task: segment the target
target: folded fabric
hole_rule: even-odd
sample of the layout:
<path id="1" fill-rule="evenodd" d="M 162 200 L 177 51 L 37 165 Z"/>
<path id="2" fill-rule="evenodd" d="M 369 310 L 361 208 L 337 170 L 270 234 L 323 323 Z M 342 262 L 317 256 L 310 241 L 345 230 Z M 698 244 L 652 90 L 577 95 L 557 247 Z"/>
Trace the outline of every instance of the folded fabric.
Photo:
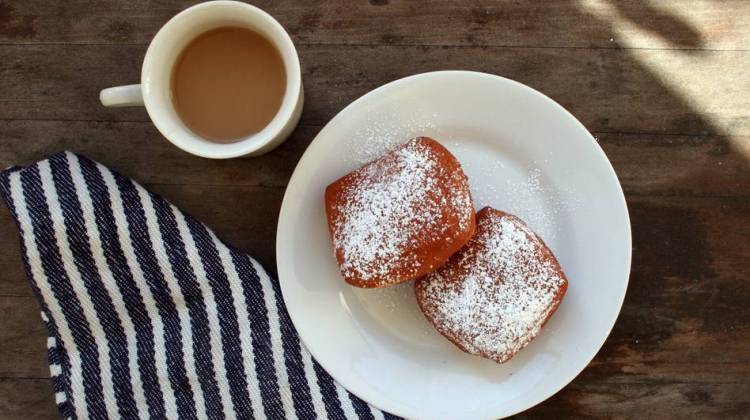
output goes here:
<path id="1" fill-rule="evenodd" d="M 17 222 L 26 272 L 39 302 L 48 331 L 49 364 L 59 412 L 66 418 L 175 418 L 368 419 L 391 418 L 345 390 L 326 373 L 300 342 L 282 301 L 279 286 L 251 257 L 219 240 L 210 229 L 131 180 L 81 156 L 66 151 L 26 168 L 10 168 L 2 173 L 0 191 Z"/>

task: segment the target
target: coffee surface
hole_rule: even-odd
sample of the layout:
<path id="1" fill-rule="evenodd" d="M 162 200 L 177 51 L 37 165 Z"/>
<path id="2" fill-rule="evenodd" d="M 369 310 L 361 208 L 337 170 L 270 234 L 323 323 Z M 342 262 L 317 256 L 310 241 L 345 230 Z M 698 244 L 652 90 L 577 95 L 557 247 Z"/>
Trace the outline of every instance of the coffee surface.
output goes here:
<path id="1" fill-rule="evenodd" d="M 221 143 L 235 142 L 260 131 L 272 121 L 280 107 L 286 90 L 286 74 L 283 61 L 278 50 L 265 37 L 248 29 L 236 27 L 222 27 L 203 33 L 190 42 L 183 50 L 176 61 L 171 74 L 171 88 L 174 107 L 182 122 L 192 131 L 205 139 Z"/>

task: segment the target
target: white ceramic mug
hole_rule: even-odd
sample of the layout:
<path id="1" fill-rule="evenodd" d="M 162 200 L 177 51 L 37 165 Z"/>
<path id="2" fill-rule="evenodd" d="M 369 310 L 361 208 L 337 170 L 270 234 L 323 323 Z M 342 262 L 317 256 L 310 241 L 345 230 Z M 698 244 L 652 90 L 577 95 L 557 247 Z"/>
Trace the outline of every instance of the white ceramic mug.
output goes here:
<path id="1" fill-rule="evenodd" d="M 268 152 L 280 144 L 289 136 L 299 120 L 304 100 L 299 59 L 291 38 L 277 20 L 257 7 L 234 1 L 212 1 L 193 6 L 176 15 L 161 28 L 151 42 L 145 56 L 141 73 L 141 84 L 114 87 L 101 90 L 100 97 L 102 104 L 109 107 L 134 106 L 145 106 L 150 118 L 158 129 L 171 143 L 188 152 L 203 157 L 219 159 L 236 157 L 246 155 L 255 156 Z M 202 33 L 215 28 L 225 26 L 236 26 L 248 28 L 266 37 L 279 51 L 285 66 L 287 83 L 286 90 L 280 109 L 270 123 L 261 131 L 233 143 L 224 144 L 212 142 L 193 133 L 179 118 L 172 103 L 170 88 L 171 73 L 175 61 L 182 50 L 189 42 Z"/>

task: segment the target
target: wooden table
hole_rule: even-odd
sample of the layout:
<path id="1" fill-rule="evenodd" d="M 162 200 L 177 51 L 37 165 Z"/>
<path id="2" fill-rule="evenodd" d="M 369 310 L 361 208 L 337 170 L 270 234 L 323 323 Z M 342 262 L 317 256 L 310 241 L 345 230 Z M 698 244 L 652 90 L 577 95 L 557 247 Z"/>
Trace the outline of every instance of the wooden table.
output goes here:
<path id="1" fill-rule="evenodd" d="M 213 161 L 190 156 L 170 145 L 154 128 L 143 109 L 104 109 L 97 100 L 100 88 L 139 81 L 140 65 L 149 40 L 168 18 L 191 3 L 171 1 L 87 1 L 0 0 L 0 166 L 30 163 L 64 148 L 79 152 L 135 178 L 216 229 L 221 236 L 259 258 L 264 265 L 275 272 L 274 245 L 277 216 L 285 186 L 297 160 L 322 126 L 348 103 L 381 84 L 410 74 L 441 69 L 469 69 L 499 74 L 527 84 L 551 96 L 575 114 L 597 138 L 614 165 L 627 196 L 634 236 L 633 268 L 624 307 L 609 339 L 589 367 L 561 392 L 523 415 L 528 416 L 696 418 L 750 417 L 750 409 L 750 61 L 750 1 L 602 0 L 404 2 L 392 0 L 340 0 L 310 3 L 265 0 L 257 2 L 288 28 L 300 52 L 307 100 L 300 126 L 283 146 L 262 158 Z M 35 302 L 20 265 L 17 232 L 4 206 L 0 218 L 0 418 L 56 418 L 45 358 L 45 335 Z"/>

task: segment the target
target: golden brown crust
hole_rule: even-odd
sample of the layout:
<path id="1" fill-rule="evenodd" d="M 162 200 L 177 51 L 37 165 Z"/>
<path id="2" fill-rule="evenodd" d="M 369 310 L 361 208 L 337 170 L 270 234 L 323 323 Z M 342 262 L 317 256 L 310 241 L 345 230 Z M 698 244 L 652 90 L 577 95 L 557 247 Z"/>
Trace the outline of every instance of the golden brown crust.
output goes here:
<path id="1" fill-rule="evenodd" d="M 382 287 L 417 278 L 437 269 L 470 239 L 475 230 L 474 211 L 467 178 L 455 157 L 434 139 L 419 137 L 335 181 L 326 188 L 325 201 L 329 232 L 333 241 L 335 255 L 345 281 L 354 286 L 365 288 Z"/>
<path id="2" fill-rule="evenodd" d="M 568 282 L 557 260 L 543 241 L 516 216 L 486 207 L 479 212 L 476 219 L 477 227 L 475 236 L 440 269 L 418 280 L 415 285 L 418 304 L 428 320 L 444 336 L 463 351 L 503 363 L 511 358 L 534 338 L 556 310 L 565 295 Z"/>

